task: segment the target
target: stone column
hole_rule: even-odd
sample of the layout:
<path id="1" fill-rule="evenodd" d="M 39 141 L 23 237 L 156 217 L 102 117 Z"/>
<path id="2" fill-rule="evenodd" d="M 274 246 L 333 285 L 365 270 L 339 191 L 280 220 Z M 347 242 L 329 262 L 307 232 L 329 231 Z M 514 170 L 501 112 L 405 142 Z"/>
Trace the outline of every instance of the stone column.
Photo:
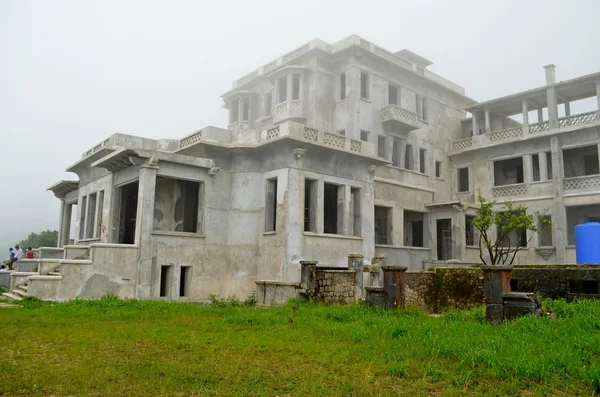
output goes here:
<path id="1" fill-rule="evenodd" d="M 321 177 L 317 182 L 317 190 L 316 213 L 316 226 L 318 234 L 324 234 L 324 181 Z"/>
<path id="2" fill-rule="evenodd" d="M 570 101 L 569 103 L 568 101 L 564 103 L 565 111 L 565 116 L 567 117 L 571 115 L 570 105 Z"/>
<path id="3" fill-rule="evenodd" d="M 477 116 L 476 112 L 473 112 L 472 115 L 472 124 L 473 136 L 478 135 L 478 131 Z"/>
<path id="4" fill-rule="evenodd" d="M 297 280 L 298 274 L 298 261 L 301 257 L 303 250 L 304 234 L 304 211 L 302 207 L 303 197 L 300 187 L 302 182 L 302 177 L 299 170 L 295 168 L 288 168 L 287 183 L 287 200 L 285 232 L 285 245 L 286 265 L 283 276 L 283 280 Z M 301 166 L 302 158 L 295 160 L 297 166 Z"/>
<path id="5" fill-rule="evenodd" d="M 417 172 L 420 172 L 420 151 L 419 147 L 415 144 L 414 143 L 412 147 L 413 151 L 413 170 Z"/>
<path id="6" fill-rule="evenodd" d="M 399 308 L 403 308 L 405 304 L 406 274 L 407 266 L 383 266 L 383 283 L 385 307 L 394 309 Z"/>
<path id="7" fill-rule="evenodd" d="M 538 153 L 538 154 L 540 173 L 540 181 L 545 181 L 548 179 L 547 170 L 546 154 L 545 152 L 542 152 Z"/>
<path id="8" fill-rule="evenodd" d="M 541 108 L 539 108 L 537 109 L 538 113 L 538 121 L 540 124 L 543 120 L 543 109 Z"/>
<path id="9" fill-rule="evenodd" d="M 392 136 L 386 136 L 385 139 L 385 159 L 390 162 L 394 163 L 396 159 L 393 159 L 393 155 L 394 137 Z"/>
<path id="10" fill-rule="evenodd" d="M 502 293 L 511 291 L 510 283 L 513 266 L 503 266 L 497 265 L 495 266 L 482 266 L 484 285 L 484 299 L 486 306 L 486 320 L 494 324 L 503 321 L 503 300 Z"/>
<path id="11" fill-rule="evenodd" d="M 346 136 L 352 139 L 360 140 L 360 90 L 361 84 L 360 80 L 361 76 L 361 69 L 356 64 L 356 59 L 349 61 L 355 65 L 351 67 L 346 71 L 346 110 L 347 114 L 346 121 Z"/>
<path id="12" fill-rule="evenodd" d="M 529 128 L 528 109 L 528 104 L 526 99 L 523 99 L 522 102 L 523 125 L 523 131 L 524 135 L 529 133 Z"/>
<path id="13" fill-rule="evenodd" d="M 526 184 L 530 184 L 533 180 L 533 172 L 532 155 L 528 154 L 523 156 L 523 165 L 524 177 L 524 181 Z"/>
<path id="14" fill-rule="evenodd" d="M 354 285 L 354 300 L 360 300 L 363 296 L 363 261 L 364 255 L 360 253 L 349 253 L 348 256 L 348 270 L 355 270 Z"/>
<path id="15" fill-rule="evenodd" d="M 372 286 L 377 287 L 383 287 L 383 272 L 382 267 L 386 265 L 386 258 L 384 254 L 378 254 L 373 257 L 371 262 L 373 267 L 377 267 L 377 272 L 372 272 L 371 275 L 372 278 L 371 281 Z"/>
<path id="16" fill-rule="evenodd" d="M 485 109 L 485 133 L 487 133 L 491 132 L 491 126 L 490 113 L 489 109 Z"/>
<path id="17" fill-rule="evenodd" d="M 598 110 L 597 115 L 597 119 L 599 119 L 600 117 L 598 117 L 600 110 L 600 80 L 598 80 L 597 82 L 596 80 L 596 84 L 597 102 L 597 108 Z"/>
<path id="18" fill-rule="evenodd" d="M 546 91 L 547 96 L 548 112 L 549 124 L 550 128 L 558 128 L 558 108 L 557 95 L 555 87 L 555 66 L 551 64 L 545 66 L 546 74 L 546 82 L 547 86 Z"/>
<path id="19" fill-rule="evenodd" d="M 562 181 L 563 170 L 562 151 L 558 137 L 552 137 L 550 141 L 552 160 L 553 186 L 553 206 L 552 223 L 553 233 L 556 243 L 556 260 L 559 265 L 565 263 L 566 257 L 567 234 L 566 219 L 563 197 L 563 188 Z"/>
<path id="20" fill-rule="evenodd" d="M 311 297 L 315 295 L 317 283 L 316 276 L 316 266 L 319 261 L 300 261 L 301 267 L 301 287 L 305 289 L 307 296 Z"/>
<path id="21" fill-rule="evenodd" d="M 399 147 L 398 160 L 398 165 L 400 168 L 404 168 L 405 164 L 406 146 L 406 141 L 401 139 Z"/>
<path id="22" fill-rule="evenodd" d="M 139 258 L 138 265 L 138 277 L 136 291 L 136 298 L 141 299 L 146 299 L 154 297 L 156 282 L 159 279 L 160 275 L 156 254 L 153 249 L 151 242 L 151 233 L 153 226 L 155 192 L 156 188 L 157 162 L 151 159 L 147 163 L 140 165 L 139 174 L 138 200 L 137 207 L 135 238 L 135 243 L 138 247 Z M 137 163 L 142 159 L 135 159 Z"/>
<path id="23" fill-rule="evenodd" d="M 64 244 L 63 239 L 64 241 L 65 223 L 65 209 L 66 207 L 64 198 L 60 198 L 61 206 L 60 204 L 60 209 L 59 226 L 58 230 L 57 247 L 61 248 Z M 23 247 L 23 249 L 27 248 L 28 247 Z"/>
<path id="24" fill-rule="evenodd" d="M 342 187 L 343 191 L 343 199 L 342 197 L 343 202 L 341 203 L 343 207 L 342 230 L 340 234 L 347 236 L 352 236 L 354 233 L 351 232 L 352 227 L 351 226 L 351 222 L 353 222 L 353 218 L 351 210 L 351 186 L 347 185 Z"/>
<path id="25" fill-rule="evenodd" d="M 362 252 L 368 257 L 374 256 L 375 252 L 374 212 L 374 199 L 375 195 L 374 188 L 374 175 L 376 168 L 372 167 L 368 167 L 368 180 L 364 185 L 364 189 L 361 190 L 361 201 L 360 205 L 361 215 L 360 222 L 362 241 Z"/>

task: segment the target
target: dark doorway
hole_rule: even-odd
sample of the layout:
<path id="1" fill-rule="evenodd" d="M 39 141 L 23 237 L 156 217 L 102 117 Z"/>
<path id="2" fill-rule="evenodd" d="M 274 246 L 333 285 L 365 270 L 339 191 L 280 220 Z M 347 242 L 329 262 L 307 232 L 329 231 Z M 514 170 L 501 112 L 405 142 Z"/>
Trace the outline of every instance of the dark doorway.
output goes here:
<path id="1" fill-rule="evenodd" d="M 135 182 L 130 184 L 125 185 L 120 188 L 121 192 L 120 202 L 119 225 L 119 233 L 118 244 L 135 244 L 135 232 L 137 213 L 138 193 L 139 183 Z"/>
<path id="2" fill-rule="evenodd" d="M 451 219 L 437 219 L 437 252 L 438 260 L 447 260 L 452 259 L 452 238 L 451 223 Z"/>

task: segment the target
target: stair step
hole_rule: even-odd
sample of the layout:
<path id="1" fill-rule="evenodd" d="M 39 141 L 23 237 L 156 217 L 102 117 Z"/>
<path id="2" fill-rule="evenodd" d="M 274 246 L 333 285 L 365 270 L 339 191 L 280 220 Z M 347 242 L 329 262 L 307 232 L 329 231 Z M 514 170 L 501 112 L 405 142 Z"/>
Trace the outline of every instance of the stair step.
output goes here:
<path id="1" fill-rule="evenodd" d="M 23 297 L 24 297 L 28 296 L 27 292 L 17 288 L 18 289 L 15 289 L 11 290 L 11 293 L 18 296 Z"/>
<path id="2" fill-rule="evenodd" d="M 19 301 L 23 299 L 19 296 L 13 294 L 9 292 L 5 292 L 7 293 L 2 293 L 2 297 L 3 296 L 7 298 L 11 301 Z"/>
<path id="3" fill-rule="evenodd" d="M 24 285 L 19 285 L 17 288 L 22 290 L 26 292 L 28 291 L 28 285 L 26 284 L 22 284 Z"/>

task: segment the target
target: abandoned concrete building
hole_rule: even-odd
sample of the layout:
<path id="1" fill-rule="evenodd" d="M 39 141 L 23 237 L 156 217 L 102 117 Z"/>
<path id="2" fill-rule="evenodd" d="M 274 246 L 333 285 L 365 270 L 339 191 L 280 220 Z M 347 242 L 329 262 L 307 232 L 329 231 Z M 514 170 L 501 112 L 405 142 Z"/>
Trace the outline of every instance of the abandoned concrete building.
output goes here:
<path id="1" fill-rule="evenodd" d="M 319 264 L 331 267 L 346 266 L 348 252 L 363 253 L 365 260 L 384 253 L 388 263 L 408 266 L 410 270 L 424 270 L 438 263 L 480 263 L 476 235 L 472 224 L 477 188 L 488 198 L 522 203 L 533 211 L 547 209 L 553 226 L 538 236 L 519 236 L 523 246 L 515 263 L 575 263 L 573 233 L 575 224 L 600 219 L 600 122 L 596 116 L 600 99 L 600 72 L 556 83 L 554 65 L 546 66 L 546 86 L 479 103 L 466 96 L 463 88 L 429 71 L 430 61 L 408 50 L 390 52 L 355 35 L 331 45 L 317 38 L 240 78 L 222 98 L 230 116 L 227 128 L 207 127 L 181 139 L 155 140 L 115 133 L 83 154 L 82 158 L 66 170 L 78 175 L 78 180 L 60 181 L 49 188 L 61 201 L 59 247 L 40 256 L 37 274 L 27 274 L 28 293 L 44 299 L 62 300 L 113 293 L 125 298 L 203 300 L 212 295 L 245 297 L 255 292 L 257 280 L 300 281 L 300 260 L 319 260 Z M 594 111 L 571 116 L 570 103 L 593 97 Z"/>

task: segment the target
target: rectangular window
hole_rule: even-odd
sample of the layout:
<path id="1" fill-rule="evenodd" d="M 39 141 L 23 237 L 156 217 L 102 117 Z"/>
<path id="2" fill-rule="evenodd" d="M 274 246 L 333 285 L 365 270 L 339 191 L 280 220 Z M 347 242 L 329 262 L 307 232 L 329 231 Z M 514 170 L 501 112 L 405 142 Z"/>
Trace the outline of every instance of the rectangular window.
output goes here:
<path id="1" fill-rule="evenodd" d="M 396 86 L 389 84 L 388 89 L 388 104 L 397 105 L 399 105 L 398 100 L 398 89 Z"/>
<path id="2" fill-rule="evenodd" d="M 230 123 L 233 123 L 238 121 L 239 115 L 239 100 L 237 99 L 233 101 L 232 101 L 229 108 L 230 112 Z"/>
<path id="3" fill-rule="evenodd" d="M 375 206 L 375 244 L 384 245 L 392 245 L 391 233 L 392 217 L 392 209 L 388 207 Z"/>
<path id="4" fill-rule="evenodd" d="M 324 233 L 333 234 L 340 234 L 343 227 L 342 225 L 343 217 L 343 191 L 344 187 L 332 184 L 326 183 L 324 185 Z"/>
<path id="5" fill-rule="evenodd" d="M 364 130 L 360 130 L 360 140 L 363 141 L 368 141 L 369 133 L 368 131 Z"/>
<path id="6" fill-rule="evenodd" d="M 404 246 L 420 247 L 424 247 L 424 214 L 422 213 L 404 210 L 404 229 L 405 239 Z"/>
<path id="7" fill-rule="evenodd" d="M 283 77 L 277 80 L 278 94 L 278 103 L 281 103 L 287 101 L 287 78 Z"/>
<path id="8" fill-rule="evenodd" d="M 361 72 L 361 76 L 360 80 L 361 88 L 360 94 L 361 98 L 365 99 L 369 99 L 369 74 L 365 73 L 366 72 Z"/>
<path id="9" fill-rule="evenodd" d="M 546 246 L 553 246 L 553 233 L 551 223 L 551 215 L 544 215 L 539 217 L 540 218 L 546 220 L 546 222 L 542 222 L 538 219 L 538 226 L 541 230 L 538 237 L 539 239 L 539 246 L 543 247 Z"/>
<path id="10" fill-rule="evenodd" d="M 191 281 L 190 272 L 191 274 L 190 267 L 185 266 L 185 268 L 183 265 L 180 269 L 180 275 L 179 296 L 182 297 L 187 297 L 189 293 Z"/>
<path id="11" fill-rule="evenodd" d="M 435 176 L 438 178 L 442 178 L 442 162 L 438 161 L 436 161 L 435 164 Z"/>
<path id="12" fill-rule="evenodd" d="M 385 136 L 382 136 L 378 135 L 378 157 L 384 158 L 386 157 L 385 150 L 385 143 L 386 139 Z"/>
<path id="13" fill-rule="evenodd" d="M 88 196 L 87 205 L 86 223 L 85 230 L 85 238 L 88 239 L 93 238 L 95 229 L 95 219 L 97 198 L 97 194 L 93 193 Z"/>
<path id="14" fill-rule="evenodd" d="M 342 73 L 340 76 L 340 100 L 344 100 L 346 97 L 346 77 L 345 73 Z"/>
<path id="15" fill-rule="evenodd" d="M 410 170 L 414 169 L 413 168 L 414 160 L 413 148 L 411 144 L 406 144 L 405 153 L 404 163 L 404 168 Z"/>
<path id="16" fill-rule="evenodd" d="M 475 228 L 473 224 L 474 216 L 466 215 L 465 218 L 465 245 L 468 246 L 474 246 L 475 244 Z"/>
<path id="17" fill-rule="evenodd" d="M 159 297 L 166 297 L 170 296 L 170 290 L 172 282 L 171 281 L 172 265 L 162 265 L 161 267 L 160 282 L 160 286 Z"/>
<path id="18" fill-rule="evenodd" d="M 317 232 L 317 226 L 316 228 L 317 218 L 316 214 L 317 210 L 317 193 L 318 185 L 316 180 L 305 179 L 304 204 L 304 231 L 311 232 Z"/>
<path id="19" fill-rule="evenodd" d="M 533 156 L 532 154 L 532 165 L 533 181 L 540 181 L 540 171 L 539 156 L 538 154 L 534 154 Z"/>
<path id="20" fill-rule="evenodd" d="M 494 161 L 494 186 L 500 186 L 514 184 L 519 184 L 524 182 L 523 163 L 523 157 L 518 157 L 516 158 L 508 159 L 504 160 Z"/>
<path id="21" fill-rule="evenodd" d="M 350 224 L 351 230 L 349 231 L 349 235 L 359 237 L 361 236 L 361 197 L 359 188 L 350 188 Z"/>
<path id="22" fill-rule="evenodd" d="M 546 152 L 546 156 L 547 174 L 548 180 L 552 180 L 553 179 L 552 164 L 552 156 L 551 152 Z"/>
<path id="23" fill-rule="evenodd" d="M 273 93 L 269 92 L 265 94 L 264 102 L 265 106 L 265 117 L 268 116 L 270 116 L 272 113 L 272 94 Z"/>
<path id="24" fill-rule="evenodd" d="M 153 230 L 162 231 L 172 231 L 190 233 L 201 233 L 202 229 L 200 212 L 201 194 L 201 182 L 189 181 L 164 177 L 157 177 L 156 180 L 154 209 Z"/>
<path id="25" fill-rule="evenodd" d="M 98 202 L 97 207 L 96 218 L 95 222 L 96 226 L 94 237 L 96 238 L 100 238 L 102 233 L 103 215 L 104 194 L 103 190 L 98 193 Z"/>
<path id="26" fill-rule="evenodd" d="M 266 204 L 265 207 L 265 232 L 271 232 L 276 231 L 277 211 L 277 178 L 267 180 Z"/>
<path id="27" fill-rule="evenodd" d="M 345 129 L 341 129 L 337 131 L 337 135 L 338 134 L 342 136 L 345 136 Z"/>
<path id="28" fill-rule="evenodd" d="M 81 207 L 79 223 L 79 240 L 80 240 L 84 239 L 85 225 L 86 207 L 87 197 L 85 196 L 81 198 Z"/>
<path id="29" fill-rule="evenodd" d="M 400 150 L 401 144 L 400 140 L 394 138 L 393 142 L 392 163 L 393 166 L 400 167 Z"/>
<path id="30" fill-rule="evenodd" d="M 469 181 L 469 171 L 468 167 L 466 168 L 461 168 L 457 170 L 458 178 L 458 192 L 467 192 L 470 190 Z"/>
<path id="31" fill-rule="evenodd" d="M 250 117 L 250 99 L 248 98 L 243 98 L 242 107 L 242 120 L 244 121 L 248 121 Z"/>
<path id="32" fill-rule="evenodd" d="M 419 169 L 422 174 L 425 174 L 426 172 L 426 160 L 427 150 L 425 149 L 419 149 L 419 161 L 420 159 Z"/>
<path id="33" fill-rule="evenodd" d="M 292 74 L 292 100 L 299 100 L 300 98 L 300 74 Z"/>

